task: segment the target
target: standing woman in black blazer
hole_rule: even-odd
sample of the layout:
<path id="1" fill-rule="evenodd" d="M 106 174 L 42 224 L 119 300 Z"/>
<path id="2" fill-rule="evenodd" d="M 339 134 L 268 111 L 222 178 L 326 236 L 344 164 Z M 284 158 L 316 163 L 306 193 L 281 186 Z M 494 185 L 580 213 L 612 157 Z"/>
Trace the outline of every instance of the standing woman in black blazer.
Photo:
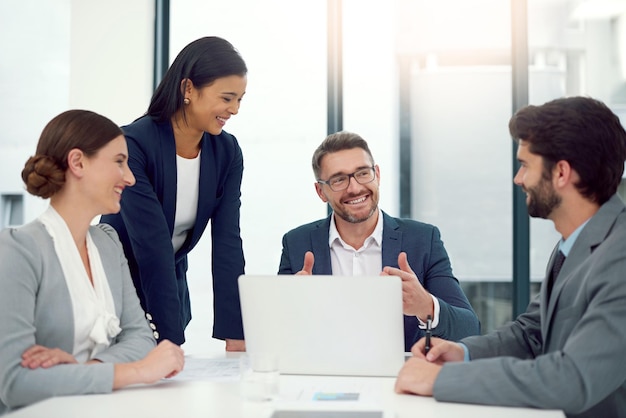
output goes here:
<path id="1" fill-rule="evenodd" d="M 177 56 L 153 95 L 147 113 L 123 128 L 128 143 L 130 167 L 136 178 L 136 185 L 123 195 L 122 211 L 118 214 L 103 216 L 101 222 L 111 224 L 118 232 L 130 265 L 133 280 L 143 307 L 153 327 L 156 340 L 167 339 L 181 345 L 185 340 L 184 331 L 191 318 L 190 300 L 187 282 L 187 255 L 197 243 L 211 219 L 214 323 L 213 338 L 226 340 L 226 351 L 245 351 L 237 281 L 238 276 L 244 273 L 244 258 L 240 233 L 240 192 L 243 170 L 243 155 L 236 138 L 222 130 L 230 117 L 237 114 L 247 83 L 247 66 L 237 50 L 227 41 L 218 37 L 203 37 L 189 44 Z"/>

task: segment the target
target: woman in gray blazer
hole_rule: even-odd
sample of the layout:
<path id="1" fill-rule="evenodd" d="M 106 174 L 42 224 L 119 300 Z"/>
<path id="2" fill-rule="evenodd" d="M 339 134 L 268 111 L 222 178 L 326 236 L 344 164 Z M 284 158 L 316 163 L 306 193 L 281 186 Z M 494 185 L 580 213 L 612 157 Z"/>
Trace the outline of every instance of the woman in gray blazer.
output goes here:
<path id="1" fill-rule="evenodd" d="M 29 224 L 0 231 L 0 373 L 0 415 L 12 409 L 54 396 L 109 392 L 130 384 L 149 383 L 174 375 L 183 369 L 184 355 L 177 345 L 165 340 L 157 346 L 136 295 L 121 244 L 114 229 L 107 225 L 90 225 L 99 214 L 119 212 L 123 188 L 134 185 L 135 179 L 127 164 L 128 153 L 125 139 L 119 127 L 107 118 L 86 110 L 69 110 L 52 119 L 42 132 L 35 155 L 26 162 L 22 174 L 28 193 L 51 200 L 48 210 Z"/>

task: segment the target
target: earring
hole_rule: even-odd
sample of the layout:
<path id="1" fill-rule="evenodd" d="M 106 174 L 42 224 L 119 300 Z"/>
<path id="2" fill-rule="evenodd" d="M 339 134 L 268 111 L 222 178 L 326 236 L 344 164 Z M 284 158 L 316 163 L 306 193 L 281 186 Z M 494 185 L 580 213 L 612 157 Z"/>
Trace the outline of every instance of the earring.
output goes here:
<path id="1" fill-rule="evenodd" d="M 184 99 L 184 104 L 187 105 L 189 105 L 190 104 L 190 100 L 187 98 Z"/>

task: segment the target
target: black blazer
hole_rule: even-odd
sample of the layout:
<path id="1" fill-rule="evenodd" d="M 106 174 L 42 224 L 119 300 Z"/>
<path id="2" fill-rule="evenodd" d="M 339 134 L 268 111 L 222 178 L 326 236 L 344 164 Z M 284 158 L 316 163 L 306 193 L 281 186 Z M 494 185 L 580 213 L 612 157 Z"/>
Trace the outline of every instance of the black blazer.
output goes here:
<path id="1" fill-rule="evenodd" d="M 188 253 L 195 247 L 211 218 L 212 250 L 212 267 L 214 302 L 213 338 L 243 339 L 243 333 L 237 279 L 244 271 L 244 258 L 240 233 L 240 192 L 243 170 L 243 158 L 241 149 L 235 137 L 223 131 L 218 137 L 205 132 L 201 145 L 200 187 L 196 222 L 183 246 L 175 254 L 171 243 L 176 209 L 177 177 L 175 140 L 170 122 L 157 123 L 147 115 L 123 128 L 129 148 L 129 164 L 137 183 L 123 192 L 120 214 L 102 216 L 101 222 L 110 224 L 117 230 L 123 245 L 142 306 L 151 316 L 161 339 L 168 339 L 180 345 L 185 341 L 184 330 L 191 318 L 189 294 L 186 277 Z"/>

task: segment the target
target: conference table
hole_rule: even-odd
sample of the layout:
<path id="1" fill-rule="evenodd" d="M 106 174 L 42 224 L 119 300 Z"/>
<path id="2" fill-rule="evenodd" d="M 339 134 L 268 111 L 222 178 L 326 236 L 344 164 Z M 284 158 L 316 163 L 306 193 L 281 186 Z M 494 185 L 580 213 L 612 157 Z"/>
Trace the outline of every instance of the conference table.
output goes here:
<path id="1" fill-rule="evenodd" d="M 279 396 L 273 401 L 251 401 L 244 398 L 241 391 L 241 380 L 238 375 L 239 353 L 217 352 L 209 355 L 186 357 L 185 369 L 179 376 L 150 385 L 135 385 L 106 394 L 54 397 L 8 413 L 7 418 L 111 418 L 155 418 L 164 417 L 187 418 L 255 418 L 289 417 L 298 418 L 389 418 L 434 417 L 492 418 L 564 417 L 563 411 L 488 406 L 439 402 L 430 397 L 399 394 L 394 393 L 395 377 L 364 377 L 279 375 Z M 359 400 L 313 400 L 309 394 L 317 391 L 361 393 Z"/>

